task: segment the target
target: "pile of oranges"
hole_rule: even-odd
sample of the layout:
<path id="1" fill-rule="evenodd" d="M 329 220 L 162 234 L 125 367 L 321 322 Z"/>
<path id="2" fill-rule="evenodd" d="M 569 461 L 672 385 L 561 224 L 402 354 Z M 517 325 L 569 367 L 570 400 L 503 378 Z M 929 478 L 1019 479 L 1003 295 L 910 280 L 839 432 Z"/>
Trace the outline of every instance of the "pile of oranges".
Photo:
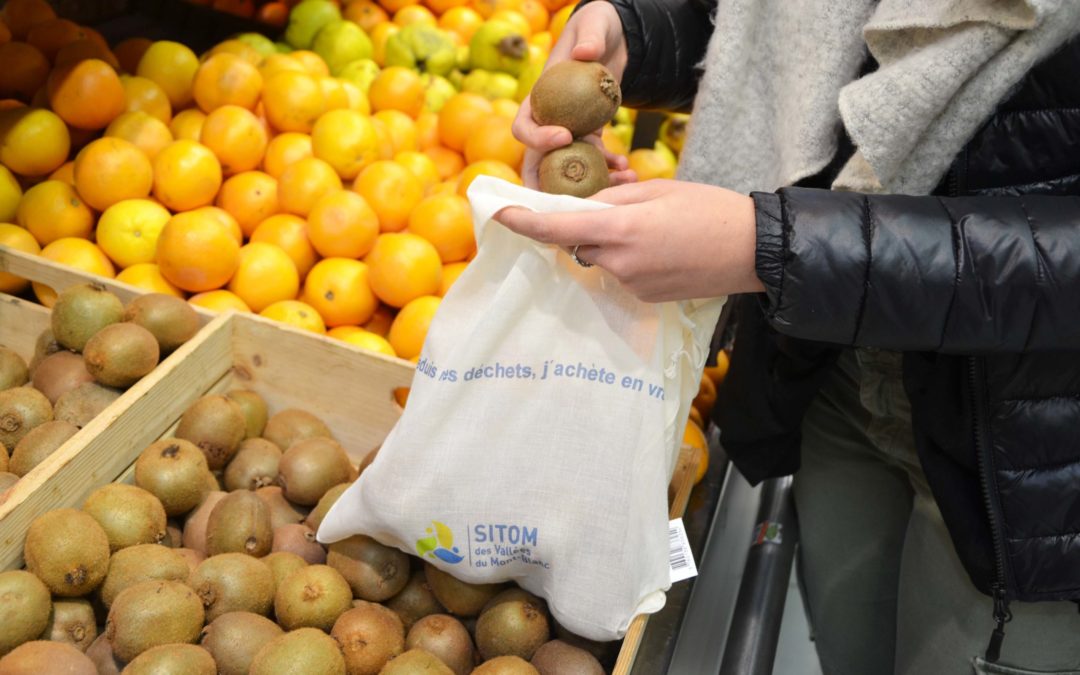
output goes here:
<path id="1" fill-rule="evenodd" d="M 239 39 L 228 40 L 199 56 L 180 43 L 133 38 L 111 46 L 94 30 L 57 17 L 45 0 L 8 0 L 0 17 L 0 244 L 152 291 L 174 294 L 208 309 L 250 311 L 390 355 L 416 359 L 434 310 L 477 249 L 465 189 L 478 174 L 491 175 L 518 183 L 524 148 L 510 133 L 518 103 L 467 92 L 454 93 L 435 111 L 428 105 L 421 73 L 405 67 L 382 67 L 366 91 L 348 79 L 331 76 L 326 62 L 311 50 L 267 53 Z M 341 9 L 346 18 L 367 23 L 374 38 L 394 21 L 432 20 L 465 31 L 494 12 L 533 2 L 532 12 L 548 25 L 551 11 L 561 26 L 572 7 L 555 0 L 431 0 L 427 6 L 400 0 L 353 0 Z M 0 273 L 0 292 L 21 293 L 27 283 Z M 38 300 L 50 307 L 56 296 L 47 286 L 33 284 Z"/>

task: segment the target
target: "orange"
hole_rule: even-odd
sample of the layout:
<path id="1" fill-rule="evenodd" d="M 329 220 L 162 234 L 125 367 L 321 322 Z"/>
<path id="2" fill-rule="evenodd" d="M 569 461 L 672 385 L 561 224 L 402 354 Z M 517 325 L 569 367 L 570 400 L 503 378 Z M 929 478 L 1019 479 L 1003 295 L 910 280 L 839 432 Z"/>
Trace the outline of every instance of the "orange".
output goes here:
<path id="1" fill-rule="evenodd" d="M 498 160 L 516 170 L 520 169 L 525 151 L 525 146 L 513 136 L 511 129 L 513 119 L 498 115 L 492 115 L 481 122 L 468 137 L 464 150 L 465 161 L 470 164 L 483 160 Z"/>
<path id="2" fill-rule="evenodd" d="M 628 156 L 629 168 L 636 172 L 638 180 L 642 181 L 659 178 L 674 178 L 676 165 L 656 150 L 649 148 L 640 148 L 631 151 Z"/>
<path id="3" fill-rule="evenodd" d="M 359 25 L 366 32 L 370 33 L 378 24 L 388 22 L 390 15 L 377 4 L 369 0 L 353 0 L 345 5 L 342 12 L 343 18 Z"/>
<path id="4" fill-rule="evenodd" d="M 60 181 L 47 180 L 35 185 L 25 192 L 17 208 L 16 215 L 17 224 L 29 231 L 41 245 L 45 246 L 59 239 L 74 237 L 88 239 L 93 232 L 94 216 L 90 209 L 80 198 L 72 186 Z"/>
<path id="5" fill-rule="evenodd" d="M 166 223 L 159 236 L 156 254 L 157 263 L 163 276 L 172 284 L 186 291 L 198 292 L 216 289 L 225 285 L 234 274 L 239 264 L 239 245 L 230 233 L 212 216 L 205 213 L 192 212 L 176 214 Z"/>
<path id="6" fill-rule="evenodd" d="M 260 165 L 268 143 L 268 133 L 259 120 L 249 109 L 234 105 L 225 105 L 210 112 L 203 124 L 200 135 L 200 142 L 212 151 L 219 161 L 223 175 L 228 176 L 254 169 Z"/>
<path id="7" fill-rule="evenodd" d="M 70 43 L 86 37 L 78 24 L 67 19 L 55 18 L 36 25 L 29 32 L 26 37 L 26 42 L 40 50 L 47 59 L 52 61 L 60 49 Z"/>
<path id="8" fill-rule="evenodd" d="M 450 9 L 439 17 L 438 27 L 455 34 L 460 38 L 462 44 L 468 45 L 474 34 L 484 23 L 483 17 L 473 8 L 466 6 L 458 6 Z"/>
<path id="9" fill-rule="evenodd" d="M 510 99 L 496 99 L 492 101 L 493 110 L 496 116 L 500 116 L 512 120 L 516 117 L 519 107 L 518 103 Z"/>
<path id="10" fill-rule="evenodd" d="M 140 150 L 151 160 L 166 146 L 174 140 L 168 126 L 160 120 L 143 111 L 124 112 L 109 124 L 105 131 L 105 136 L 119 138 L 131 143 Z"/>
<path id="11" fill-rule="evenodd" d="M 174 117 L 169 126 L 173 137 L 177 140 L 185 139 L 189 140 L 198 141 L 201 135 L 201 130 L 207 116 L 200 110 L 194 108 L 181 111 Z"/>
<path id="12" fill-rule="evenodd" d="M 379 4 L 390 14 L 394 14 L 402 8 L 407 6 L 419 4 L 419 0 L 379 0 Z"/>
<path id="13" fill-rule="evenodd" d="M 16 177 L 5 167 L 0 164 L 0 223 L 9 223 L 14 221 L 18 205 L 22 198 L 23 191 Z"/>
<path id="14" fill-rule="evenodd" d="M 126 109 L 126 96 L 124 87 L 112 66 L 98 59 L 89 59 L 71 65 L 55 69 L 49 77 L 47 84 L 48 99 L 53 110 L 66 122 L 74 127 L 91 130 L 102 129 Z"/>
<path id="15" fill-rule="evenodd" d="M 115 269 L 107 256 L 93 243 L 85 239 L 76 237 L 69 237 L 55 240 L 43 248 L 40 254 L 43 258 L 86 273 L 111 278 L 115 276 Z M 44 284 L 34 282 L 32 286 L 35 294 L 41 304 L 51 309 L 56 299 L 56 291 Z"/>
<path id="16" fill-rule="evenodd" d="M 125 111 L 143 111 L 153 116 L 166 125 L 172 121 L 172 107 L 163 89 L 151 80 L 141 77 L 124 75 L 120 78 L 125 94 Z"/>
<path id="17" fill-rule="evenodd" d="M 459 195 L 467 198 L 467 190 L 473 179 L 479 175 L 487 175 L 496 177 L 518 185 L 524 184 L 514 169 L 502 162 L 495 160 L 482 160 L 468 165 L 462 173 L 460 177 L 457 190 Z"/>
<path id="18" fill-rule="evenodd" d="M 184 292 L 166 280 L 155 263 L 138 263 L 121 270 L 115 280 L 126 283 L 149 292 L 166 294 L 181 298 L 185 297 Z"/>
<path id="19" fill-rule="evenodd" d="M 9 29 L 11 34 L 14 39 L 20 40 L 27 36 L 32 28 L 49 20 L 56 18 L 56 13 L 46 0 L 9 0 L 0 11 L 0 18 Z"/>
<path id="20" fill-rule="evenodd" d="M 229 213 L 236 220 L 244 235 L 250 237 L 259 223 L 279 212 L 278 184 L 276 179 L 260 171 L 247 171 L 231 177 L 224 182 L 217 196 L 216 205 Z"/>
<path id="21" fill-rule="evenodd" d="M 341 82 L 336 78 L 327 76 L 317 78 L 318 83 L 323 93 L 326 111 L 341 109 L 352 109 L 350 98 L 348 93 Z"/>
<path id="22" fill-rule="evenodd" d="M 380 118 L 372 117 L 371 122 L 376 132 L 378 152 L 378 158 L 384 160 L 392 159 L 394 152 L 393 138 L 387 125 Z"/>
<path id="23" fill-rule="evenodd" d="M 280 28 L 284 28 L 287 24 L 289 12 L 289 7 L 285 2 L 277 1 L 273 1 L 259 7 L 256 16 L 257 20 L 263 23 Z"/>
<path id="24" fill-rule="evenodd" d="M 315 124 L 311 136 L 311 149 L 314 156 L 330 165 L 342 179 L 353 179 L 367 166 L 378 159 L 378 141 L 375 128 L 370 117 L 353 110 L 333 110 L 322 115 Z"/>
<path id="25" fill-rule="evenodd" d="M 698 392 L 692 403 L 693 407 L 697 409 L 703 418 L 708 418 L 716 401 L 717 395 L 716 386 L 708 376 L 703 373 L 700 382 Z"/>
<path id="26" fill-rule="evenodd" d="M 434 27 L 438 24 L 435 15 L 428 8 L 421 5 L 410 5 L 400 9 L 393 14 L 393 22 L 402 27 L 413 24 L 422 24 Z"/>
<path id="27" fill-rule="evenodd" d="M 8 42 L 0 45 L 0 63 L 5 64 L 0 70 L 0 97 L 14 97 L 28 102 L 37 90 L 41 88 L 48 78 L 50 68 L 48 60 L 37 48 L 22 42 Z"/>
<path id="28" fill-rule="evenodd" d="M 399 357 L 406 359 L 410 359 L 420 354 L 431 322 L 441 302 L 441 298 L 434 295 L 426 295 L 413 300 L 404 306 L 394 319 L 389 332 L 388 340 Z"/>
<path id="29" fill-rule="evenodd" d="M 95 38 L 84 38 L 72 42 L 66 45 L 57 52 L 54 61 L 54 68 L 60 68 L 72 66 L 82 61 L 94 59 L 102 61 L 115 70 L 119 69 L 119 63 L 114 54 L 110 51 L 105 43 Z"/>
<path id="30" fill-rule="evenodd" d="M 271 305 L 258 314 L 263 317 L 277 321 L 302 329 L 321 334 L 325 333 L 325 324 L 316 310 L 306 303 L 296 300 L 282 300 Z"/>
<path id="31" fill-rule="evenodd" d="M 436 184 L 429 192 L 428 196 L 440 194 L 457 194 L 458 179 L 456 177 L 443 181 Z"/>
<path id="32" fill-rule="evenodd" d="M 689 421 L 688 422 L 684 432 L 683 445 L 688 446 L 694 449 L 696 455 L 697 465 L 694 482 L 696 484 L 703 479 L 708 467 L 709 456 L 707 439 L 701 428 L 695 422 Z"/>
<path id="33" fill-rule="evenodd" d="M 73 187 L 75 186 L 74 179 L 74 161 L 72 160 L 63 164 L 48 176 L 48 180 L 56 180 L 64 182 Z M 0 218 L 0 222 L 5 219 Z"/>
<path id="34" fill-rule="evenodd" d="M 441 180 L 435 162 L 428 156 L 418 151 L 407 151 L 396 154 L 392 160 L 411 171 L 420 181 L 424 195 Z"/>
<path id="35" fill-rule="evenodd" d="M 611 125 L 606 125 L 602 128 L 601 137 L 602 143 L 605 149 L 615 154 L 619 155 L 626 156 L 629 151 L 627 146 L 623 139 L 618 136 Z"/>
<path id="36" fill-rule="evenodd" d="M 265 81 L 262 100 L 268 121 L 277 131 L 290 131 L 310 133 L 316 121 L 325 110 L 325 98 L 321 87 L 315 77 L 307 73 L 286 71 L 277 73 Z"/>
<path id="37" fill-rule="evenodd" d="M 137 37 L 133 37 L 124 40 L 114 46 L 113 52 L 117 59 L 123 72 L 133 75 L 136 71 L 139 63 L 146 51 L 154 43 L 147 38 Z"/>
<path id="38" fill-rule="evenodd" d="M 363 329 L 385 338 L 389 333 L 390 327 L 396 314 L 396 310 L 384 304 L 379 304 L 370 320 L 363 325 Z"/>
<path id="39" fill-rule="evenodd" d="M 360 258 L 370 251 L 379 232 L 379 224 L 378 217 L 363 197 L 353 192 L 341 190 L 326 195 L 316 202 L 307 219 L 307 234 L 315 250 L 324 257 Z"/>
<path id="40" fill-rule="evenodd" d="M 233 105 L 252 110 L 258 102 L 263 86 L 263 79 L 256 66 L 240 56 L 230 53 L 219 53 L 211 57 L 199 66 L 193 81 L 192 88 L 194 98 L 199 108 L 208 113 L 226 105 Z"/>
<path id="41" fill-rule="evenodd" d="M 381 67 L 385 65 L 385 54 L 386 44 L 390 36 L 400 30 L 400 27 L 392 22 L 386 21 L 375 26 L 370 32 L 369 36 L 372 42 L 372 59 Z"/>
<path id="42" fill-rule="evenodd" d="M 81 197 L 94 209 L 102 211 L 123 200 L 144 198 L 148 196 L 153 185 L 153 172 L 150 159 L 135 145 L 123 139 L 112 137 L 104 137 L 90 143 L 79 152 L 75 160 L 74 170 L 75 186 Z"/>
<path id="43" fill-rule="evenodd" d="M 571 3 L 554 12 L 548 26 L 548 31 L 551 33 L 553 42 L 557 42 L 560 36 L 562 31 L 566 24 L 577 3 Z"/>
<path id="44" fill-rule="evenodd" d="M 469 0 L 423 0 L 426 6 L 435 14 L 441 16 L 447 12 L 466 4 Z"/>
<path id="45" fill-rule="evenodd" d="M 300 299 L 315 308 L 328 326 L 357 325 L 364 323 L 371 318 L 378 304 L 368 282 L 369 270 L 366 264 L 358 260 L 343 258 L 327 258 L 316 263 L 307 276 Z"/>
<path id="46" fill-rule="evenodd" d="M 688 419 L 700 427 L 704 426 L 703 419 L 699 411 L 695 408 L 691 407 L 689 413 Z"/>
<path id="47" fill-rule="evenodd" d="M 294 50 L 288 54 L 289 57 L 301 64 L 306 72 L 316 77 L 323 77 L 329 75 L 330 71 L 328 66 L 321 56 L 310 50 Z"/>
<path id="48" fill-rule="evenodd" d="M 513 27 L 517 33 L 527 39 L 531 37 L 532 31 L 529 21 L 521 12 L 519 2 L 519 7 L 514 9 L 497 9 L 488 17 L 487 21 L 496 21 Z"/>
<path id="49" fill-rule="evenodd" d="M 215 206 L 203 206 L 188 212 L 193 213 L 203 214 L 219 223 L 239 245 L 243 245 L 244 235 L 239 225 L 234 217 L 223 209 Z"/>
<path id="50" fill-rule="evenodd" d="M 442 265 L 436 248 L 420 236 L 410 233 L 384 233 L 379 235 L 371 251 L 365 259 L 370 268 L 370 284 L 377 297 L 383 302 L 394 307 L 403 307 L 416 298 L 437 293 L 441 284 Z"/>
<path id="51" fill-rule="evenodd" d="M 10 223 L 0 223 L 0 245 L 14 250 L 34 255 L 40 253 L 41 249 L 37 241 L 26 229 Z M 19 294 L 29 286 L 29 281 L 8 273 L 0 272 L 0 292 L 11 294 Z"/>
<path id="52" fill-rule="evenodd" d="M 726 351 L 718 351 L 716 359 L 716 365 L 712 366 L 706 366 L 704 370 L 705 375 L 712 381 L 714 385 L 718 388 L 724 380 L 728 371 L 730 363 L 730 359 Z"/>
<path id="53" fill-rule="evenodd" d="M 380 160 L 366 167 L 357 177 L 352 189 L 362 195 L 378 216 L 380 230 L 384 232 L 395 232 L 401 230 L 408 224 L 409 214 L 423 197 L 423 187 L 419 180 L 409 169 L 392 161 Z"/>
<path id="54" fill-rule="evenodd" d="M 533 35 L 546 31 L 550 19 L 550 15 L 548 10 L 540 0 L 522 0 L 518 10 L 527 22 Z"/>
<path id="55" fill-rule="evenodd" d="M 472 131 L 484 120 L 491 116 L 493 112 L 493 107 L 490 101 L 484 97 L 477 94 L 466 92 L 461 92 L 451 97 L 439 112 L 439 136 L 442 144 L 446 147 L 459 152 L 463 151 L 467 140 Z"/>
<path id="56" fill-rule="evenodd" d="M 328 194 L 342 189 L 341 179 L 332 167 L 325 161 L 313 157 L 299 160 L 285 169 L 279 180 L 279 200 L 282 211 L 306 217 L 319 199 Z"/>
<path id="57" fill-rule="evenodd" d="M 348 101 L 348 108 L 366 114 L 370 114 L 370 103 L 365 92 L 357 85 L 351 81 L 339 78 L 335 81 L 337 81 L 339 87 L 344 91 Z"/>
<path id="58" fill-rule="evenodd" d="M 408 115 L 398 110 L 389 109 L 380 111 L 374 114 L 374 118 L 381 121 L 385 125 L 393 146 L 393 156 L 401 152 L 417 150 L 417 134 L 415 121 Z"/>
<path id="59" fill-rule="evenodd" d="M 533 54 L 533 48 L 538 48 L 543 55 L 545 60 L 553 45 L 553 39 L 551 33 L 546 30 L 541 30 L 536 32 L 527 40 L 530 48 L 530 54 Z"/>
<path id="60" fill-rule="evenodd" d="M 301 133 L 289 132 L 280 134 L 271 139 L 263 159 L 263 168 L 265 172 L 278 180 L 287 167 L 296 161 L 313 155 L 312 141 L 310 136 Z"/>
<path id="61" fill-rule="evenodd" d="M 212 203 L 222 183 L 222 171 L 219 161 L 211 150 L 193 140 L 176 140 L 160 151 L 153 163 L 153 195 L 168 208 L 174 211 L 185 211 Z"/>
<path id="62" fill-rule="evenodd" d="M 435 165 L 441 180 L 447 180 L 459 174 L 465 167 L 465 162 L 463 157 L 457 152 L 441 146 L 437 146 L 424 149 L 424 154 L 431 158 Z"/>
<path id="63" fill-rule="evenodd" d="M 440 143 L 438 132 L 438 115 L 432 111 L 425 110 L 420 113 L 416 120 L 417 148 L 421 150 L 436 146 Z"/>
<path id="64" fill-rule="evenodd" d="M 422 237 L 432 243 L 437 250 L 443 263 L 449 263 L 463 261 L 476 249 L 470 205 L 466 199 L 455 194 L 433 195 L 419 203 L 409 216 L 408 225 L 409 231 Z"/>
<path id="65" fill-rule="evenodd" d="M 440 297 L 444 297 L 467 266 L 468 262 L 457 262 L 444 265 L 443 270 L 442 282 L 438 294 Z"/>
<path id="66" fill-rule="evenodd" d="M 235 310 L 241 312 L 250 312 L 250 309 L 240 298 L 230 291 L 226 290 L 213 290 L 191 296 L 188 300 L 190 304 L 217 312 L 222 312 L 230 310 Z"/>
<path id="67" fill-rule="evenodd" d="M 421 112 L 424 103 L 425 89 L 418 73 L 411 69 L 398 66 L 390 66 L 382 70 L 373 81 L 368 92 L 368 97 L 373 110 L 399 110 L 414 118 Z"/>
<path id="68" fill-rule="evenodd" d="M 307 234 L 307 224 L 305 220 L 292 214 L 277 214 L 268 218 L 258 225 L 250 237 L 250 242 L 261 241 L 274 244 L 283 249 L 293 261 L 301 279 L 305 278 L 309 271 L 319 258 Z"/>
<path id="69" fill-rule="evenodd" d="M 277 301 L 295 299 L 299 290 L 299 278 L 295 264 L 283 250 L 273 244 L 262 242 L 252 242 L 239 249 L 239 264 L 228 285 L 228 289 L 239 297 L 255 312 L 259 312 Z"/>
<path id="70" fill-rule="evenodd" d="M 96 232 L 96 241 L 99 247 L 122 269 L 138 264 L 151 263 L 155 260 L 157 244 L 161 231 L 172 216 L 169 211 L 156 202 L 146 199 L 130 199 L 116 203 L 104 211 L 98 222 Z"/>
<path id="71" fill-rule="evenodd" d="M 234 38 L 226 40 L 217 44 L 208 51 L 203 54 L 200 58 L 201 63 L 204 64 L 213 57 L 220 54 L 228 54 L 240 57 L 246 62 L 257 67 L 262 63 L 263 57 L 258 50 L 244 42 Z"/>
<path id="72" fill-rule="evenodd" d="M 370 352 L 380 353 L 392 357 L 397 357 L 392 346 L 384 337 L 358 327 L 350 326 L 343 326 L 329 330 L 328 335 Z"/>
<path id="73" fill-rule="evenodd" d="M 186 106 L 192 99 L 193 82 L 199 66 L 198 58 L 190 49 L 180 43 L 169 41 L 157 41 L 147 48 L 136 70 L 137 75 L 153 80 L 165 91 L 174 109 L 180 109 Z"/>
<path id="74" fill-rule="evenodd" d="M 259 66 L 259 71 L 263 78 L 264 84 L 274 75 L 280 72 L 292 72 L 307 73 L 307 71 L 300 62 L 286 54 L 272 54 L 265 58 Z"/>

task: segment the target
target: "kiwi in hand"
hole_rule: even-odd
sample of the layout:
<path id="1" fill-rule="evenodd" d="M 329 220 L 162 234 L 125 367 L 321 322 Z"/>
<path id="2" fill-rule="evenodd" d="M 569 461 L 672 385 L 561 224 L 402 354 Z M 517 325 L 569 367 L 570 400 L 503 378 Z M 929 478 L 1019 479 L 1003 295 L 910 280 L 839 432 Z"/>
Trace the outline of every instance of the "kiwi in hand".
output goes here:
<path id="1" fill-rule="evenodd" d="M 565 194 L 583 198 L 588 197 L 610 186 L 610 178 L 606 161 L 603 154 L 596 146 L 584 141 L 575 141 L 569 145 L 555 149 L 545 154 L 539 165 L 539 186 L 541 191 L 551 194 Z"/>
<path id="2" fill-rule="evenodd" d="M 541 125 L 553 125 L 565 127 L 577 138 L 596 131 L 613 118 L 622 101 L 619 83 L 608 69 L 600 63 L 569 60 L 551 66 L 538 78 L 531 91 L 530 98 L 534 119 Z"/>

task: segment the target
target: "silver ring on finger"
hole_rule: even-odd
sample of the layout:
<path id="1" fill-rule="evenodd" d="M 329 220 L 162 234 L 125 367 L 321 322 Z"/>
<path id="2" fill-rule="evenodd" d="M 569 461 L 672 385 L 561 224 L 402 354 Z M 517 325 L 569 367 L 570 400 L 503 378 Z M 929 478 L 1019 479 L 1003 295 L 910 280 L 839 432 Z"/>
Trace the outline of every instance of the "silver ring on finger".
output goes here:
<path id="1" fill-rule="evenodd" d="M 593 266 L 593 264 L 582 260 L 578 257 L 578 251 L 581 245 L 575 245 L 572 250 L 570 254 L 573 261 L 583 268 L 588 268 Z"/>

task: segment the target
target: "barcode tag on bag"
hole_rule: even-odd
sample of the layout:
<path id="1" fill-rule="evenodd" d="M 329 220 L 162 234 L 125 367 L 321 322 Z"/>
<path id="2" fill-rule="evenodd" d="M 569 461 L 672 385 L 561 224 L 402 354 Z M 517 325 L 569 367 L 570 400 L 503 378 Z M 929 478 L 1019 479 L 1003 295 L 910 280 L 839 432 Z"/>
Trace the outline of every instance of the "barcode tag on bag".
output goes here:
<path id="1" fill-rule="evenodd" d="M 670 521 L 669 526 L 669 548 L 670 580 L 672 584 L 694 577 L 698 573 L 682 519 L 678 518 Z"/>

